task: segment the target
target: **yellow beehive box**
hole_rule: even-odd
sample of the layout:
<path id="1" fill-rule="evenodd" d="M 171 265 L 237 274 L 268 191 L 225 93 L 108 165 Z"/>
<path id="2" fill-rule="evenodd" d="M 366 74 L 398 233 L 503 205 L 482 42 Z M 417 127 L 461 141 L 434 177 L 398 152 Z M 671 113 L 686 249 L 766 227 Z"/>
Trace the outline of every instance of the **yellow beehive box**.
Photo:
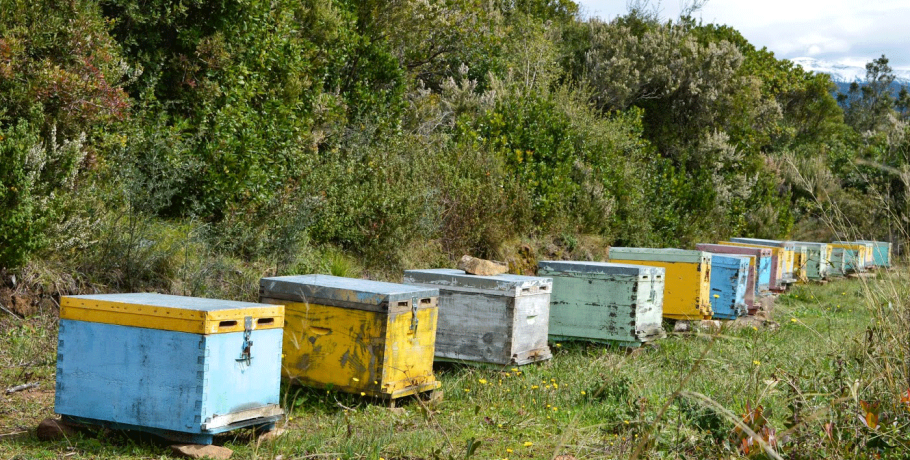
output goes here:
<path id="1" fill-rule="evenodd" d="M 609 253 L 609 262 L 660 267 L 665 268 L 663 317 L 681 320 L 695 320 L 710 319 L 713 314 L 710 295 L 711 254 L 703 251 L 675 249 L 631 248 L 612 247 Z"/>
<path id="2" fill-rule="evenodd" d="M 439 388 L 432 369 L 435 347 L 439 289 L 322 275 L 302 275 L 264 278 L 260 282 L 260 302 L 286 305 L 282 368 L 284 376 L 302 384 L 391 399 Z"/>

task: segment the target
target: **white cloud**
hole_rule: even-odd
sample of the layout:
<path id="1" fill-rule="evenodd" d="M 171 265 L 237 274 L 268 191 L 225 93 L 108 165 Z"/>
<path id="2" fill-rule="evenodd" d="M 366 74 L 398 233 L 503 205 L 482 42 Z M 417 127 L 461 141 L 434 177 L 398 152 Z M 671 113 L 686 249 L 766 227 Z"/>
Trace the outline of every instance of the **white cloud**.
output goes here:
<path id="1" fill-rule="evenodd" d="M 732 0 L 710 0 L 695 16 L 707 23 L 726 24 L 738 30 L 757 48 L 766 47 L 781 58 L 811 56 L 832 61 L 851 60 L 865 63 L 884 54 L 888 56 L 893 67 L 910 67 L 910 28 L 906 23 L 910 15 L 910 3 L 906 0 L 802 0 L 774 0 L 754 1 Z M 627 13 L 627 0 L 579 0 L 589 16 L 598 16 L 608 19 Z M 659 7 L 662 16 L 667 19 L 679 16 L 680 2 L 662 2 Z"/>

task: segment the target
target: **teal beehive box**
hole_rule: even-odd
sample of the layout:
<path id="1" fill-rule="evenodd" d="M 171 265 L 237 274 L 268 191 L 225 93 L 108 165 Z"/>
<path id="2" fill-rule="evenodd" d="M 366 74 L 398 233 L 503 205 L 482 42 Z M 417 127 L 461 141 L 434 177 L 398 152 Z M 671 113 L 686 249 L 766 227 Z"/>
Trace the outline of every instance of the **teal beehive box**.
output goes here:
<path id="1" fill-rule="evenodd" d="M 711 261 L 711 276 L 710 289 L 712 301 L 711 302 L 714 319 L 735 319 L 746 314 L 748 310 L 745 300 L 748 283 L 749 259 L 745 256 L 738 256 L 723 254 L 712 254 Z"/>
<path id="2" fill-rule="evenodd" d="M 879 241 L 865 240 L 859 240 L 864 243 L 869 243 L 872 245 L 873 263 L 876 267 L 891 267 L 892 249 L 892 243 Z"/>
<path id="3" fill-rule="evenodd" d="M 830 261 L 830 252 L 831 248 L 825 243 L 812 242 L 794 241 L 794 244 L 800 247 L 804 247 L 806 251 L 806 260 L 804 266 L 807 278 L 811 280 L 818 281 L 826 279 L 828 276 Z"/>
<path id="4" fill-rule="evenodd" d="M 538 265 L 538 275 L 553 278 L 549 324 L 549 337 L 554 340 L 581 340 L 635 347 L 666 336 L 662 326 L 662 310 L 665 270 L 660 267 L 598 262 L 556 261 L 541 261 Z"/>
<path id="5" fill-rule="evenodd" d="M 832 245 L 829 250 L 828 271 L 828 276 L 841 277 L 846 276 L 847 272 L 847 260 L 848 250 L 841 247 L 836 247 Z"/>
<path id="6" fill-rule="evenodd" d="M 55 412 L 72 421 L 150 432 L 173 441 L 210 445 L 213 435 L 242 427 L 254 426 L 270 429 L 283 414 L 279 401 L 284 306 L 154 294 L 110 294 L 106 295 L 66 296 L 61 298 L 56 381 Z"/>

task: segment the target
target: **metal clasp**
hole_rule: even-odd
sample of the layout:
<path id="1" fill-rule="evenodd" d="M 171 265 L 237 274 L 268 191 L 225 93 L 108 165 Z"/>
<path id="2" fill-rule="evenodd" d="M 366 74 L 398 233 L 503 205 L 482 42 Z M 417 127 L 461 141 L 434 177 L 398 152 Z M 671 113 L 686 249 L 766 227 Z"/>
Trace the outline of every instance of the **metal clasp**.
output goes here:
<path id="1" fill-rule="evenodd" d="M 416 335 L 417 330 L 419 321 L 417 317 L 417 307 L 419 302 L 419 298 L 412 298 L 411 307 L 412 316 L 411 320 L 410 331 Z"/>
<path id="2" fill-rule="evenodd" d="M 244 322 L 244 338 L 241 355 L 236 361 L 241 362 L 245 362 L 248 366 L 251 362 L 252 358 L 251 353 L 251 349 L 253 342 L 251 339 L 251 334 L 253 326 L 252 316 L 246 316 Z"/>

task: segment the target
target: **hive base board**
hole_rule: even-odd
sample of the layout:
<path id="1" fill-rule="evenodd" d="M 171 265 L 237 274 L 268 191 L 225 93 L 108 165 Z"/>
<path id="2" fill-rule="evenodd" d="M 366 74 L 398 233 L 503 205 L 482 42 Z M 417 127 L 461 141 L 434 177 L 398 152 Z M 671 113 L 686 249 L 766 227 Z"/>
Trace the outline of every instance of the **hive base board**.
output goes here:
<path id="1" fill-rule="evenodd" d="M 548 348 L 544 348 L 520 353 L 515 355 L 507 362 L 485 362 L 472 359 L 461 359 L 450 357 L 434 356 L 434 362 L 445 362 L 462 364 L 483 367 L 489 367 L 498 368 L 504 366 L 520 366 L 545 361 L 552 358 L 552 354 Z"/>
<path id="2" fill-rule="evenodd" d="M 575 337 L 569 336 L 549 335 L 549 340 L 556 342 L 581 341 L 610 345 L 614 345 L 620 347 L 637 348 L 649 342 L 627 341 L 593 338 Z"/>
<path id="3" fill-rule="evenodd" d="M 321 382 L 309 380 L 295 376 L 290 376 L 286 374 L 284 376 L 289 379 L 292 384 L 314 388 L 329 389 L 355 394 L 363 393 L 367 396 L 387 400 L 392 399 L 396 399 L 438 389 L 442 384 L 438 381 L 426 382 L 422 384 L 402 388 L 391 393 L 384 393 L 376 392 L 364 387 L 350 387 L 328 384 Z"/>
<path id="4" fill-rule="evenodd" d="M 264 432 L 271 431 L 281 416 L 273 416 L 239 421 L 229 425 L 210 430 L 204 433 L 190 433 L 121 423 L 66 415 L 62 415 L 62 420 L 68 423 L 98 426 L 111 429 L 137 431 L 151 434 L 167 440 L 175 442 L 208 445 L 212 444 L 215 435 L 240 428 L 255 428 Z"/>

